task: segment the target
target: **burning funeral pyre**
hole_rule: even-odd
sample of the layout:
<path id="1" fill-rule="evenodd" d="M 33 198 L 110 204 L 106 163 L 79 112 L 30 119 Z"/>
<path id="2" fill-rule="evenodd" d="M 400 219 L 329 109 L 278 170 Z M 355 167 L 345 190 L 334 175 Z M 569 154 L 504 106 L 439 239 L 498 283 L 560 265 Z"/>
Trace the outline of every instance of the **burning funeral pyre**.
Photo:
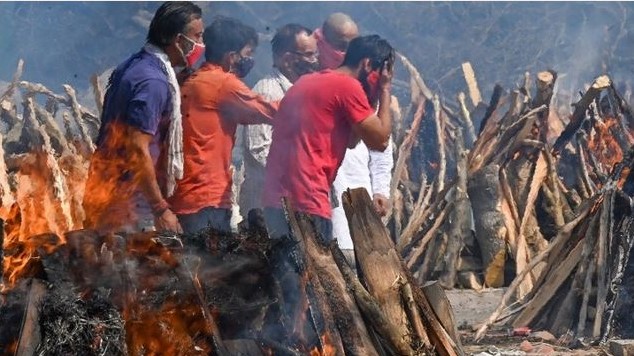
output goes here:
<path id="1" fill-rule="evenodd" d="M 404 56 L 398 56 L 411 75 L 409 104 L 402 107 L 393 100 L 394 140 L 397 146 L 391 191 L 394 203 L 384 227 L 364 190 L 349 190 L 342 198 L 355 247 L 356 271 L 348 264 L 336 244 L 324 245 L 307 218 L 286 208 L 292 233 L 287 239 L 270 241 L 258 215 L 249 216 L 249 227 L 234 235 L 207 231 L 195 236 L 168 236 L 153 232 L 103 235 L 81 228 L 86 215 L 82 208 L 83 189 L 100 119 L 79 103 L 73 88 L 65 84 L 63 96 L 37 83 L 21 81 L 22 62 L 0 101 L 2 123 L 0 173 L 2 232 L 2 292 L 0 342 L 3 354 L 127 354 L 314 355 L 463 354 L 450 306 L 441 288 L 509 287 L 497 311 L 480 326 L 479 337 L 496 321 L 548 329 L 561 336 L 603 339 L 625 331 L 627 322 L 618 315 L 631 301 L 623 282 L 631 245 L 632 126 L 634 118 L 627 102 L 607 76 L 599 76 L 575 101 L 573 94 L 553 96 L 558 74 L 552 71 L 539 72 L 534 83 L 529 74 L 519 88 L 508 93 L 496 85 L 488 105 L 482 101 L 473 70 L 468 62 L 463 65 L 469 96 L 460 93 L 455 100 L 441 98 L 428 89 L 419 73 Z M 96 76 L 92 80 L 98 111 L 103 95 Z M 573 101 L 574 109 L 570 115 L 566 107 Z"/>

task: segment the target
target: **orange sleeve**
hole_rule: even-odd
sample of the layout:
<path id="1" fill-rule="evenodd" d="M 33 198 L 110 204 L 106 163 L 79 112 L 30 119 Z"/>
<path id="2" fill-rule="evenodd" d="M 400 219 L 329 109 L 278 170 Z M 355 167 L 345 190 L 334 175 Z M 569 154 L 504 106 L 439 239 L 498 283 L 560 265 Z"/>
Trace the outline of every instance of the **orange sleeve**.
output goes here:
<path id="1" fill-rule="evenodd" d="M 279 106 L 279 102 L 268 102 L 261 96 L 255 93 L 237 78 L 233 77 L 226 81 L 222 88 L 220 108 L 223 117 L 234 121 L 238 124 L 263 124 L 261 123 L 271 124 Z"/>

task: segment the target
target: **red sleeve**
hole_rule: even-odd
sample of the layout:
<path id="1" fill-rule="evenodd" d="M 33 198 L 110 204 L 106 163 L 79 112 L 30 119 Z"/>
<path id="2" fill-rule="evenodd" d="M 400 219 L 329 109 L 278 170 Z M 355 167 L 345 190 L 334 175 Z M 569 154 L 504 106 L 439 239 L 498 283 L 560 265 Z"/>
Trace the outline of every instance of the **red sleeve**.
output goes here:
<path id="1" fill-rule="evenodd" d="M 339 85 L 340 91 L 339 99 L 343 115 L 353 124 L 357 124 L 374 114 L 375 110 L 370 105 L 366 95 L 359 81 L 355 79 L 349 79 Z"/>

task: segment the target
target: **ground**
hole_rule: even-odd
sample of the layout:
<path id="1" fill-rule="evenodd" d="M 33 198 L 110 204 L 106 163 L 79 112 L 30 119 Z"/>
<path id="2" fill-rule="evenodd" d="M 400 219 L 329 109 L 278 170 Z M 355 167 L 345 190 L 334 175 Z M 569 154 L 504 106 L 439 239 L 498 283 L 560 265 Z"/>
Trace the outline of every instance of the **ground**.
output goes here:
<path id="1" fill-rule="evenodd" d="M 500 288 L 498 289 L 487 289 L 480 291 L 455 289 L 446 291 L 454 312 L 455 321 L 460 331 L 465 352 L 469 355 L 485 356 L 492 355 L 498 356 L 525 355 L 565 355 L 574 356 L 609 355 L 607 347 L 595 346 L 584 348 L 574 349 L 558 346 L 556 342 L 545 342 L 533 337 L 519 336 L 510 336 L 512 330 L 502 327 L 493 328 L 479 344 L 473 340 L 475 326 L 485 319 L 495 310 L 505 290 Z"/>

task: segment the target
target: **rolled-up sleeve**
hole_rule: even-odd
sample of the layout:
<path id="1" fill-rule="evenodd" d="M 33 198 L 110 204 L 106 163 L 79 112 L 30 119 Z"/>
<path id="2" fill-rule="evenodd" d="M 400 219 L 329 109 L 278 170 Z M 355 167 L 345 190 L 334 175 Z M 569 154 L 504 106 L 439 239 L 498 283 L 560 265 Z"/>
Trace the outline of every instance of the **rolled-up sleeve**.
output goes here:
<path id="1" fill-rule="evenodd" d="M 393 143 L 390 137 L 389 145 L 384 152 L 379 151 L 369 150 L 369 168 L 373 194 L 381 194 L 390 199 L 390 187 L 394 162 L 393 157 Z"/>

